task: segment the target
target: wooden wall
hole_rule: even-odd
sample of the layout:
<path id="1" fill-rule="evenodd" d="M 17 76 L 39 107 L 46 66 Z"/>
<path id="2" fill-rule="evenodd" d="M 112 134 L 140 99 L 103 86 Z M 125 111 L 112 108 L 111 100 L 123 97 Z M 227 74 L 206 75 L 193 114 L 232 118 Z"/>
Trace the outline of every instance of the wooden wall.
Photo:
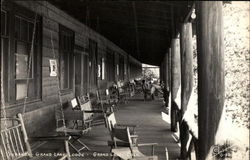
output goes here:
<path id="1" fill-rule="evenodd" d="M 37 134 L 47 129 L 48 130 L 55 128 L 54 107 L 60 105 L 58 96 L 59 84 L 58 77 L 50 77 L 49 64 L 49 59 L 56 59 L 59 63 L 59 25 L 62 25 L 73 31 L 75 35 L 75 45 L 83 49 L 83 51 L 75 50 L 76 57 L 82 57 L 81 62 L 89 62 L 83 57 L 88 58 L 88 52 L 89 38 L 97 42 L 99 56 L 107 57 L 107 47 L 114 51 L 116 57 L 123 56 L 125 62 L 129 63 L 134 61 L 139 67 L 141 63 L 130 56 L 113 43 L 73 18 L 54 6 L 44 1 L 15 1 L 16 4 L 22 6 L 28 10 L 38 13 L 42 18 L 42 48 L 41 85 L 41 97 L 35 101 L 26 103 L 26 114 L 25 112 L 26 125 L 30 134 Z M 72 98 L 77 94 L 82 94 L 87 91 L 95 92 L 96 87 L 97 88 L 105 89 L 110 83 L 107 76 L 107 65 L 105 65 L 106 69 L 105 78 L 104 80 L 98 80 L 98 84 L 95 86 L 89 87 L 89 82 L 85 82 L 86 78 L 80 76 L 80 83 L 75 86 L 75 70 L 79 71 L 79 68 L 75 69 L 75 64 L 74 62 L 73 71 L 74 73 L 72 77 L 73 83 L 73 89 L 62 93 L 62 99 L 63 103 L 67 103 Z M 6 103 L 7 112 L 8 116 L 13 116 L 23 111 L 23 103 L 11 105 Z M 136 68 L 128 69 L 128 74 L 134 71 L 131 70 L 137 69 L 137 74 L 142 70 L 138 67 Z M 82 71 L 87 67 L 89 69 L 88 64 L 83 66 Z M 129 77 L 132 78 L 137 75 L 130 74 Z M 51 41 L 51 40 L 53 40 L 53 47 Z M 114 64 L 118 64 L 117 60 Z M 128 68 L 131 65 L 127 64 Z M 86 83 L 88 88 L 86 90 Z M 6 3 L 13 3 L 11 2 L 5 2 Z M 90 75 L 89 70 L 88 75 Z M 85 89 L 83 86 L 84 83 Z"/>

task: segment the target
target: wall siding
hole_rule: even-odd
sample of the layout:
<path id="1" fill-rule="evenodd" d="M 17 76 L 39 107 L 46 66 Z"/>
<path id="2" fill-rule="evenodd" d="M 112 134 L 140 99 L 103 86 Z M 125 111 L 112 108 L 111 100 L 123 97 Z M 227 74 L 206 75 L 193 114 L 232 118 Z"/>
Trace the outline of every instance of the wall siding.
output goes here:
<path id="1" fill-rule="evenodd" d="M 37 135 L 44 132 L 49 132 L 55 128 L 54 107 L 60 105 L 59 101 L 58 92 L 58 87 L 59 83 L 57 77 L 50 77 L 49 65 L 49 60 L 55 58 L 59 64 L 59 25 L 62 25 L 74 31 L 75 35 L 75 45 L 82 46 L 80 47 L 88 48 L 88 39 L 90 38 L 98 43 L 98 54 L 102 55 L 106 58 L 106 49 L 107 47 L 114 51 L 117 58 L 119 55 L 124 56 L 124 61 L 128 54 L 113 43 L 101 35 L 92 30 L 54 6 L 44 1 L 32 1 L 28 2 L 22 1 L 15 1 L 15 3 L 28 9 L 28 10 L 35 11 L 42 17 L 42 43 L 41 47 L 42 51 L 42 60 L 41 73 L 42 77 L 41 82 L 41 96 L 38 100 L 26 103 L 26 110 L 24 115 L 28 133 L 32 135 Z M 14 116 L 18 113 L 22 113 L 23 107 L 23 102 L 18 104 L 14 104 L 10 106 L 6 106 L 8 116 Z M 73 90 L 70 91 L 63 94 L 62 99 L 63 103 L 67 104 L 69 100 L 75 96 L 75 90 L 74 92 L 75 85 L 73 84 Z M 99 85 L 103 90 L 109 85 L 107 74 L 105 72 L 105 80 L 100 80 Z M 140 62 L 129 56 L 128 61 L 131 61 L 140 65 Z M 92 91 L 93 93 L 98 86 L 94 86 Z M 53 38 L 53 47 L 51 41 L 51 34 Z M 75 75 L 72 76 L 74 82 Z M 107 65 L 105 69 L 107 73 Z M 129 73 L 127 70 L 127 74 Z"/>

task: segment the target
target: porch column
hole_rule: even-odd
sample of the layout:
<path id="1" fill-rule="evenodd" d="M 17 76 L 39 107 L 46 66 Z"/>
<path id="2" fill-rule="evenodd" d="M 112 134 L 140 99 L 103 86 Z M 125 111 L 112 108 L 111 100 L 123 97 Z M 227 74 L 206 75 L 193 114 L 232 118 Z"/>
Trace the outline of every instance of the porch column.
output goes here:
<path id="1" fill-rule="evenodd" d="M 193 68 L 192 63 L 193 59 L 192 46 L 192 24 L 190 23 L 183 23 L 181 27 L 180 39 L 181 59 L 181 117 L 185 113 L 191 94 L 193 87 Z M 189 134 L 188 133 L 188 128 L 184 127 L 181 126 L 180 132 L 181 148 L 181 156 L 182 158 L 186 157 L 187 152 L 186 148 L 186 144 L 188 139 Z"/>
<path id="2" fill-rule="evenodd" d="M 180 105 L 181 81 L 181 71 L 180 52 L 180 42 L 179 38 L 174 38 L 173 40 L 172 38 L 171 49 L 171 96 L 171 131 L 177 131 L 177 121 L 179 120 L 177 114 L 181 106 Z"/>
<path id="3" fill-rule="evenodd" d="M 197 42 L 198 64 L 198 128 L 199 126 L 198 135 L 198 159 L 205 160 L 210 148 L 214 144 L 216 131 L 217 131 L 220 118 L 222 113 L 224 102 L 224 56 L 223 33 L 222 1 L 202 1 L 196 3 L 197 9 Z"/>
<path id="4" fill-rule="evenodd" d="M 168 74 L 169 72 L 168 80 L 168 84 L 169 88 L 168 89 L 170 93 L 171 83 L 171 48 L 169 48 L 168 51 L 169 55 L 168 53 Z"/>
<path id="5" fill-rule="evenodd" d="M 168 81 L 168 53 L 165 53 L 164 60 L 163 59 L 164 65 L 164 75 L 165 73 L 164 78 L 164 84 L 167 88 L 168 84 L 167 85 Z"/>
<path id="6" fill-rule="evenodd" d="M 168 106 L 169 102 L 169 54 L 170 54 L 168 51 L 166 54 L 165 52 L 164 61 L 164 65 L 165 63 L 164 68 L 165 75 L 164 79 L 165 77 L 164 81 L 164 85 L 163 94 L 165 95 L 163 95 L 165 103 L 165 107 L 170 107 Z"/>

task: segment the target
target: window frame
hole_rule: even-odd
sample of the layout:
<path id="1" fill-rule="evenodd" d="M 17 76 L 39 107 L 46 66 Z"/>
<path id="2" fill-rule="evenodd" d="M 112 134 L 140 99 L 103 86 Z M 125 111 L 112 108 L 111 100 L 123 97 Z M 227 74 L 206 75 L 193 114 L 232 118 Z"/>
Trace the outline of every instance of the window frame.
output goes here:
<path id="1" fill-rule="evenodd" d="M 59 25 L 59 67 L 59 73 L 60 85 L 60 89 L 62 93 L 70 92 L 73 90 L 74 84 L 74 61 L 74 55 L 75 35 L 74 31 L 71 30 L 62 25 Z M 66 75 L 61 75 L 64 74 L 65 74 L 65 69 L 64 67 L 64 72 L 62 72 L 64 66 L 62 66 L 62 62 L 63 63 L 67 65 Z M 66 80 L 61 77 L 66 77 Z M 65 85 L 65 81 L 67 82 L 66 86 L 63 85 Z M 66 60 L 64 59 L 66 56 Z"/>
<path id="2" fill-rule="evenodd" d="M 1 54 L 4 54 L 3 59 L 4 59 L 3 64 L 3 69 L 4 73 L 8 73 L 8 76 L 4 76 L 3 80 L 4 82 L 4 91 L 5 97 L 4 97 L 6 104 L 10 105 L 14 104 L 18 104 L 24 101 L 28 94 L 27 102 L 32 102 L 40 100 L 42 95 L 41 91 L 42 79 L 41 75 L 42 71 L 41 54 L 42 56 L 42 17 L 38 15 L 36 21 L 37 23 L 35 41 L 34 45 L 34 49 L 32 63 L 32 78 L 25 77 L 21 79 L 16 79 L 16 47 L 18 42 L 20 41 L 27 45 L 27 56 L 29 60 L 30 48 L 31 50 L 32 41 L 29 41 L 29 23 L 32 23 L 34 29 L 35 13 L 29 10 L 23 8 L 17 5 L 13 4 L 6 7 L 1 11 L 5 11 L 6 17 L 5 22 L 7 22 L 6 26 L 7 26 L 5 30 L 6 34 L 4 35 L 1 34 L 1 44 L 3 39 L 7 39 L 7 51 L 1 50 Z M 21 18 L 27 25 L 27 41 L 23 41 L 15 37 L 15 17 Z M 18 99 L 17 90 L 17 84 L 23 81 L 22 83 L 27 85 L 27 79 L 29 86 L 25 88 L 27 93 L 23 94 L 26 95 Z M 21 35 L 21 29 L 19 33 Z"/>

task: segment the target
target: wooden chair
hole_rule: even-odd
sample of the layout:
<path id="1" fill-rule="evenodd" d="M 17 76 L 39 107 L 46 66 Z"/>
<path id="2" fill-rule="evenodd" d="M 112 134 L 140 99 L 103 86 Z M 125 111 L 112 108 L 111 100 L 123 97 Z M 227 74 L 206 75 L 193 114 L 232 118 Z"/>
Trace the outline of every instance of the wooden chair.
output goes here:
<path id="1" fill-rule="evenodd" d="M 113 112 L 112 115 L 111 113 L 108 117 L 107 115 L 107 126 L 110 132 L 112 131 L 112 128 L 121 127 L 129 127 L 130 131 L 131 134 L 135 134 L 135 129 L 137 126 L 138 125 L 130 124 L 118 124 L 116 120 L 115 115 Z"/>
<path id="2" fill-rule="evenodd" d="M 114 148 L 111 149 L 111 153 L 114 155 L 113 160 L 116 156 L 124 160 L 137 160 L 141 159 L 146 160 L 158 160 L 158 156 L 154 156 L 154 146 L 158 144 L 156 143 L 152 143 L 138 144 L 134 144 L 132 139 L 132 135 L 131 135 L 128 127 L 124 127 L 126 128 L 113 128 L 111 133 L 113 142 L 114 142 Z M 152 148 L 152 156 L 147 156 L 140 152 L 138 147 L 142 147 L 143 146 L 151 146 Z M 121 141 L 122 141 L 128 145 L 120 146 L 117 144 Z"/>
<path id="3" fill-rule="evenodd" d="M 63 110 L 63 114 L 62 111 L 59 107 L 56 107 L 55 109 L 56 129 L 57 134 L 62 135 L 66 135 L 71 137 L 70 142 L 69 140 L 69 145 L 78 153 L 85 149 L 90 150 L 90 149 L 85 143 L 80 140 L 81 137 L 88 132 L 91 128 L 85 125 L 86 120 L 85 122 L 83 111 L 78 110 L 66 109 L 68 110 Z M 73 122 L 73 124 L 70 124 L 70 122 Z M 64 120 L 65 126 L 63 123 Z M 81 123 L 81 125 L 78 124 Z"/>
<path id="4" fill-rule="evenodd" d="M 122 86 L 124 87 L 120 87 L 118 88 L 119 94 L 119 102 L 127 104 L 130 96 L 129 88 L 126 86 Z"/>
<path id="5" fill-rule="evenodd" d="M 106 88 L 105 93 L 100 91 L 101 90 L 97 90 L 96 92 L 97 104 L 101 106 L 101 109 L 105 111 L 106 112 L 113 112 L 115 107 L 117 110 L 116 105 L 117 107 L 118 98 L 115 97 L 110 95 L 109 93 L 109 89 L 107 89 Z"/>
<path id="6" fill-rule="evenodd" d="M 76 128 L 84 130 L 89 130 L 92 128 L 91 127 L 99 125 L 106 125 L 106 117 L 107 113 L 102 110 L 97 109 L 93 109 L 91 101 L 88 96 L 86 97 L 80 97 L 74 98 L 70 101 L 70 105 L 68 105 L 72 107 L 67 107 L 67 109 L 64 109 L 64 114 L 65 120 L 69 121 L 73 121 L 73 128 Z"/>
<path id="7" fill-rule="evenodd" d="M 82 96 L 77 98 L 78 102 L 78 106 L 80 106 L 80 110 L 84 112 L 83 113 L 85 124 L 88 123 L 89 123 L 90 126 L 94 126 L 101 125 L 105 124 L 106 126 L 106 115 L 108 114 L 107 111 L 106 111 L 102 109 L 95 109 L 92 107 L 92 103 L 90 98 L 88 94 L 86 97 Z"/>
<path id="8" fill-rule="evenodd" d="M 21 114 L 18 114 L 17 118 L 1 118 L 1 124 L 2 122 L 1 129 L 1 136 L 0 143 L 1 141 L 0 150 L 1 160 L 7 160 L 28 159 L 44 159 L 48 160 L 53 158 L 54 159 L 56 158 L 54 157 L 34 157 L 32 154 L 31 145 L 30 147 L 29 139 L 30 139 L 27 134 L 22 116 Z M 53 140 L 63 140 L 65 144 L 65 155 L 59 158 L 61 160 L 66 159 L 71 160 L 70 155 L 68 143 L 70 137 L 62 136 L 56 136 L 58 137 L 53 137 L 52 141 Z"/>
<path id="9" fill-rule="evenodd" d="M 135 127 L 137 127 L 136 125 L 130 124 L 117 124 L 115 116 L 115 114 L 113 113 L 107 117 L 107 127 L 109 131 L 111 136 L 111 141 L 108 141 L 108 145 L 112 148 L 111 149 L 118 145 L 119 146 L 128 146 L 128 143 L 123 141 L 116 141 L 116 144 L 114 144 L 114 141 L 112 139 L 113 139 L 112 134 L 113 128 L 124 128 L 129 127 L 129 130 L 132 138 L 132 142 L 135 144 L 137 143 L 137 139 L 138 137 L 135 133 Z"/>

